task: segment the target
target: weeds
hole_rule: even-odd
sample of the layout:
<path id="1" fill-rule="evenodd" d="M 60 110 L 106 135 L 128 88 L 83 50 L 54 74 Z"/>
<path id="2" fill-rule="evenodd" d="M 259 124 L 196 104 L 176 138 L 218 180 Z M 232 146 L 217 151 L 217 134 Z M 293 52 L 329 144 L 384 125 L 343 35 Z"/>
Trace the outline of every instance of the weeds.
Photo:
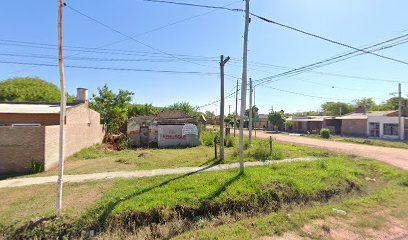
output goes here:
<path id="1" fill-rule="evenodd" d="M 44 164 L 40 162 L 32 160 L 31 163 L 31 173 L 35 174 L 38 173 L 43 172 L 44 170 Z"/>

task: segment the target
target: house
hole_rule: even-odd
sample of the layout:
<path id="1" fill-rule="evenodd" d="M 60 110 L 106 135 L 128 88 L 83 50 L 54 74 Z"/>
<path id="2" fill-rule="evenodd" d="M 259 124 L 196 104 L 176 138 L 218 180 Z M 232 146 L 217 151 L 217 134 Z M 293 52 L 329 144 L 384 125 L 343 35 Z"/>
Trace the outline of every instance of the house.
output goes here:
<path id="1" fill-rule="evenodd" d="M 197 121 L 193 118 L 187 116 L 183 113 L 179 111 L 172 111 L 170 112 L 163 112 L 157 115 L 145 116 L 137 116 L 129 119 L 127 125 L 127 133 L 129 141 L 129 145 L 132 147 L 146 147 L 150 146 L 167 147 L 175 147 L 198 146 L 200 143 L 200 128 Z"/>
<path id="2" fill-rule="evenodd" d="M 401 125 L 402 126 L 398 127 L 399 118 L 398 120 L 398 110 L 394 110 L 392 111 L 371 111 L 367 112 L 363 111 L 359 111 L 342 116 L 337 118 L 342 120 L 341 134 L 347 136 L 365 137 L 376 138 L 382 138 L 391 140 L 408 140 L 408 116 L 406 113 L 402 113 L 402 118 Z M 399 137 L 399 131 L 401 131 L 401 139 Z"/>
<path id="3" fill-rule="evenodd" d="M 59 116 L 60 108 L 59 104 L 17 103 L 0 103 L 0 174 L 27 173 L 31 171 L 31 167 L 33 163 L 42 165 L 46 171 L 47 170 L 57 165 L 59 157 Z M 104 129 L 100 122 L 100 115 L 88 107 L 87 89 L 77 89 L 78 94 L 75 103 L 67 106 L 65 122 L 65 135 L 64 144 L 66 157 L 70 156 L 83 148 L 102 142 L 104 135 Z"/>
<path id="4" fill-rule="evenodd" d="M 314 132 L 318 133 L 324 126 L 324 122 L 327 117 L 328 116 L 302 116 L 296 117 L 298 116 L 294 116 L 292 117 L 287 119 L 287 120 L 292 122 L 292 131 L 294 132 L 303 133 L 310 132 L 310 133 Z"/>
<path id="5" fill-rule="evenodd" d="M 257 114 L 254 118 L 254 128 L 257 129 L 263 129 L 270 130 L 272 129 L 272 125 L 270 123 L 268 118 L 268 114 Z"/>

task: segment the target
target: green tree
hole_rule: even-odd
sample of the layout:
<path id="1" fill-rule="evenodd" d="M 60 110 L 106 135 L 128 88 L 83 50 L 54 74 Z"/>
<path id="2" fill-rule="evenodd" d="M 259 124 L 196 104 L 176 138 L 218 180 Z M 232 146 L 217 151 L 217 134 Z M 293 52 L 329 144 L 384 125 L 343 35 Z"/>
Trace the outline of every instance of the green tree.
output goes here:
<path id="1" fill-rule="evenodd" d="M 388 99 L 385 103 L 381 105 L 379 110 L 387 111 L 388 110 L 398 110 L 399 104 L 399 98 L 397 97 L 391 97 L 393 98 Z M 407 109 L 408 103 L 408 99 L 406 98 L 402 98 L 401 103 L 403 111 L 405 109 Z"/>
<path id="2" fill-rule="evenodd" d="M 21 102 L 44 102 L 55 103 L 60 102 L 60 91 L 58 87 L 52 83 L 46 81 L 36 77 L 35 78 L 27 77 L 22 78 L 18 77 L 5 80 L 0 82 L 0 101 Z"/>
<path id="3" fill-rule="evenodd" d="M 367 110 L 375 109 L 376 108 L 376 104 L 374 100 L 372 100 L 374 99 L 370 97 L 366 97 L 364 98 L 355 100 L 354 102 L 356 107 L 360 106 L 364 106 Z"/>
<path id="4" fill-rule="evenodd" d="M 157 115 L 161 110 L 160 108 L 156 107 L 151 104 L 130 104 L 128 111 L 128 117 L 138 116 L 151 115 Z"/>
<path id="5" fill-rule="evenodd" d="M 306 111 L 302 112 L 297 112 L 291 115 L 294 116 L 319 116 L 321 115 L 320 112 L 316 111 Z"/>
<path id="6" fill-rule="evenodd" d="M 225 122 L 227 126 L 233 126 L 234 122 L 234 115 L 231 114 L 229 115 L 226 117 L 225 116 L 224 122 Z"/>
<path id="7" fill-rule="evenodd" d="M 325 115 L 332 116 L 338 116 L 346 114 L 352 112 L 354 107 L 351 105 L 346 103 L 340 102 L 327 102 L 323 104 L 322 103 L 321 107 Z"/>
<path id="8" fill-rule="evenodd" d="M 197 108 L 192 106 L 187 102 L 179 102 L 165 107 L 163 110 L 164 112 L 169 111 L 180 111 L 190 117 L 197 117 Z"/>
<path id="9" fill-rule="evenodd" d="M 281 111 L 279 112 L 273 112 L 269 113 L 268 118 L 268 119 L 274 127 L 274 129 L 279 128 L 277 129 L 282 128 L 286 120 L 285 117 L 284 113 Z"/>
<path id="10" fill-rule="evenodd" d="M 100 113 L 102 123 L 104 123 L 107 127 L 107 135 L 115 134 L 120 133 L 125 125 L 128 118 L 128 109 L 134 93 L 130 92 L 126 90 L 120 90 L 117 94 L 110 90 L 106 84 L 102 88 L 98 88 L 98 95 L 94 94 L 91 100 L 90 105 L 93 109 Z"/>
<path id="11" fill-rule="evenodd" d="M 252 116 L 255 117 L 259 110 L 258 107 L 254 106 L 252 108 Z M 249 117 L 249 111 L 251 110 L 247 109 L 245 111 L 245 116 Z"/>

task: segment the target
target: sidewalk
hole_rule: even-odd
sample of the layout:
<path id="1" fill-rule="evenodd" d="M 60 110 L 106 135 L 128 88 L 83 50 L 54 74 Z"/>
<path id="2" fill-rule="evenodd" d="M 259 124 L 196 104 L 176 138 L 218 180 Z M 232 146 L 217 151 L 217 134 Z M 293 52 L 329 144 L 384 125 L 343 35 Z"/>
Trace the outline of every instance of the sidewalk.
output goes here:
<path id="1" fill-rule="evenodd" d="M 63 179 L 65 183 L 68 182 L 78 182 L 94 180 L 100 180 L 118 178 L 137 178 L 157 176 L 176 174 L 183 174 L 199 172 L 213 171 L 217 171 L 230 169 L 239 168 L 239 163 L 232 163 L 230 164 L 221 164 L 202 167 L 188 167 L 180 168 L 162 169 L 144 170 L 128 172 L 105 172 L 88 174 L 74 175 L 65 175 Z M 42 184 L 53 183 L 57 183 L 57 176 L 50 176 L 46 177 L 38 177 L 24 178 L 5 180 L 0 181 L 0 188 L 5 188 L 26 186 Z M 316 158 L 296 158 L 290 159 L 258 162 L 245 162 L 245 167 L 258 166 L 262 166 L 274 164 L 291 162 L 298 161 L 309 161 L 316 160 Z"/>

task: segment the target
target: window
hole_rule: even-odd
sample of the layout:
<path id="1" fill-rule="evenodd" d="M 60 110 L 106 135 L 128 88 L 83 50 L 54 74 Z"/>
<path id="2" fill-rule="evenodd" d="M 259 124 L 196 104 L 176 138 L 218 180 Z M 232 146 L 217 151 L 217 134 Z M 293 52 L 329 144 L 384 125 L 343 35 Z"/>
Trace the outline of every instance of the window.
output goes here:
<path id="1" fill-rule="evenodd" d="M 382 134 L 387 135 L 393 135 L 398 136 L 398 124 L 384 124 L 384 133 Z"/>
<path id="2" fill-rule="evenodd" d="M 375 122 L 370 122 L 369 125 L 370 136 L 373 137 L 379 137 L 380 124 Z"/>

